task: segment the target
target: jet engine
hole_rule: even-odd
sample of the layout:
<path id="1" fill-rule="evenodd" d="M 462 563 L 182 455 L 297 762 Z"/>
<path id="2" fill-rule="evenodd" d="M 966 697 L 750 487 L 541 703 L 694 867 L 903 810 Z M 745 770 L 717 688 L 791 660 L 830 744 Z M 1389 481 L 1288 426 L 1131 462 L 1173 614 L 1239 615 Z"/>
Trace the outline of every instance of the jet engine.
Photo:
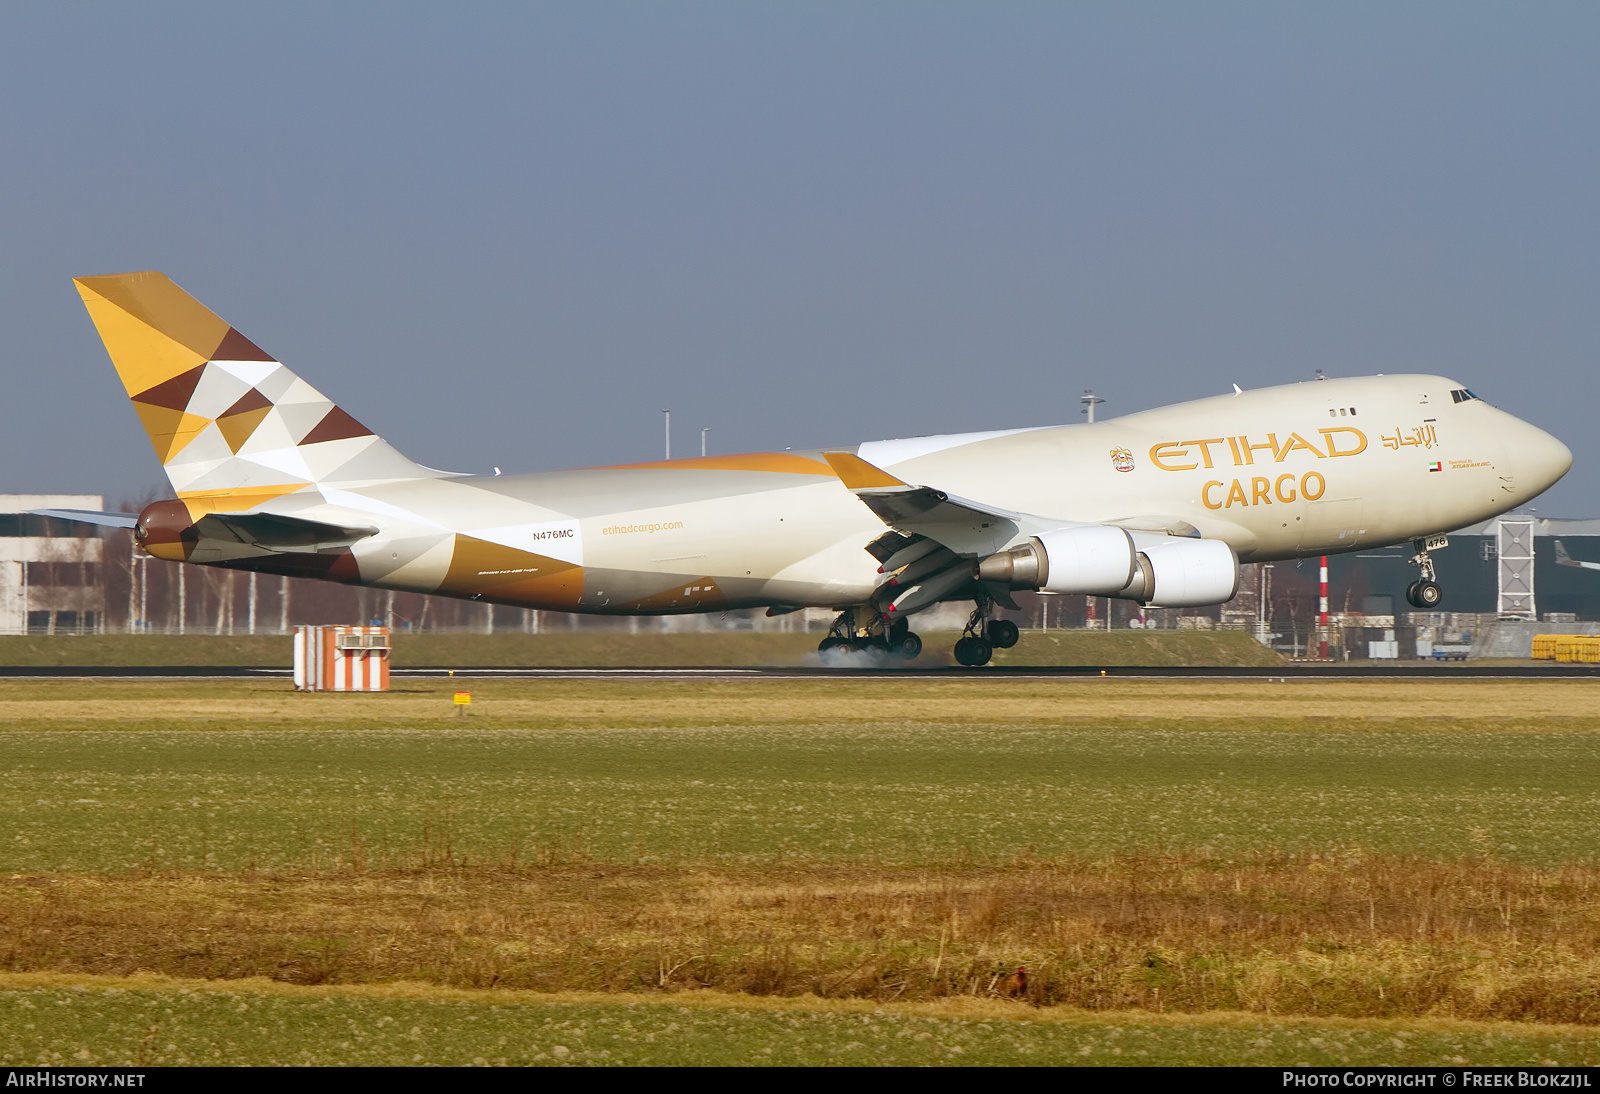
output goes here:
<path id="1" fill-rule="evenodd" d="M 1052 593 L 1117 596 L 1136 576 L 1136 552 L 1130 535 L 1121 528 L 1091 525 L 1047 531 L 1019 546 L 985 559 L 979 564 L 979 579 L 1003 582 L 1019 588 L 1033 588 Z"/>
<path id="2" fill-rule="evenodd" d="M 1171 538 L 1139 549 L 1127 531 L 1110 526 L 1086 526 L 1045 532 L 1021 545 L 981 560 L 978 578 L 1021 588 L 1033 588 L 1046 592 L 1124 598 L 1160 607 L 1202 606 L 1225 602 L 1235 595 L 1238 578 L 1238 562 L 1229 545 L 1217 540 Z"/>
<path id="3" fill-rule="evenodd" d="M 1139 553 L 1137 572 L 1127 588 L 1117 595 L 1156 607 L 1183 607 L 1213 605 L 1231 600 L 1238 589 L 1238 561 L 1230 546 L 1219 540 L 1175 539 L 1151 545 Z"/>

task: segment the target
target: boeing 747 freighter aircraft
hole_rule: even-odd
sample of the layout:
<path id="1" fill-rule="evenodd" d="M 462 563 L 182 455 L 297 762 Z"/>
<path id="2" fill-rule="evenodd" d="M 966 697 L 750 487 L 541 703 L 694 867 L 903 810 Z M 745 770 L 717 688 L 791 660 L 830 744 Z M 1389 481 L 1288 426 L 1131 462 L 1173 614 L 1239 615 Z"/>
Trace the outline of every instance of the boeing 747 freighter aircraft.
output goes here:
<path id="1" fill-rule="evenodd" d="M 569 612 L 647 615 L 767 607 L 772 614 L 813 605 L 840 612 L 823 647 L 876 648 L 909 658 L 922 650 L 910 619 L 941 600 L 975 603 L 955 658 L 975 666 L 1018 639 L 1017 626 L 995 614 L 1020 589 L 1124 598 L 1155 606 L 1203 606 L 1234 597 L 1240 563 L 1313 556 L 1412 541 L 1420 574 L 1408 596 L 1420 608 L 1441 600 L 1429 553 L 1445 544 L 1441 532 L 1483 521 L 1536 497 L 1569 470 L 1571 453 L 1558 439 L 1486 403 L 1452 379 L 1415 374 L 1328 380 L 1223 395 L 1096 423 L 870 442 L 849 448 L 746 454 L 485 478 L 442 472 L 414 463 L 156 271 L 78 278 L 79 291 L 178 496 L 135 515 L 58 512 L 54 515 L 131 528 L 144 551 L 164 559 Z"/>

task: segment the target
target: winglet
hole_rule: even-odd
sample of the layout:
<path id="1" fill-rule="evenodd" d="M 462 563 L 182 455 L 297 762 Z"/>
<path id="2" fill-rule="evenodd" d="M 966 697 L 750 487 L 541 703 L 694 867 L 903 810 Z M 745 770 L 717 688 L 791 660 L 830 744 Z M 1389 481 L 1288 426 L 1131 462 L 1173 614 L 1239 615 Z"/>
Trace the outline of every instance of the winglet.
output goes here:
<path id="1" fill-rule="evenodd" d="M 845 487 L 853 491 L 883 489 L 910 489 L 910 484 L 896 478 L 880 468 L 853 454 L 842 452 L 827 452 L 823 455 Z"/>

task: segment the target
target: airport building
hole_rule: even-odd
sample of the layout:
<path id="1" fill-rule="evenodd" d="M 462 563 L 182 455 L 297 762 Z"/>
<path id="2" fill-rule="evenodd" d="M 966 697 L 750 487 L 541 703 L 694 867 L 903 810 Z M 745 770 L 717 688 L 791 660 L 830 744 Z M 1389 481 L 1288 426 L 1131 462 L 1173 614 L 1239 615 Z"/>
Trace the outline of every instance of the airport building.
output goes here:
<path id="1" fill-rule="evenodd" d="M 0 634 L 82 634 L 103 631 L 105 623 L 104 543 L 95 527 L 32 515 L 29 510 L 48 508 L 101 510 L 102 498 L 96 495 L 0 495 Z"/>

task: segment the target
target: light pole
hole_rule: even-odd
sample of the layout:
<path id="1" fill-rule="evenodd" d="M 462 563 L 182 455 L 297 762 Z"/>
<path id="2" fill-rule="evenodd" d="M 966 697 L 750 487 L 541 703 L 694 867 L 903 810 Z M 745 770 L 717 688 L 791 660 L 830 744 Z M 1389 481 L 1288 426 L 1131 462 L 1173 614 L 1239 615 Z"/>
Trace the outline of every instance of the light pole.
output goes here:
<path id="1" fill-rule="evenodd" d="M 664 416 L 665 444 L 665 459 L 670 460 L 671 456 L 670 410 L 665 408 L 662 412 Z"/>
<path id="2" fill-rule="evenodd" d="M 1079 400 L 1084 406 L 1084 412 L 1087 416 L 1088 424 L 1095 424 L 1095 407 L 1105 401 L 1087 388 Z"/>
<path id="3" fill-rule="evenodd" d="M 1270 648 L 1271 640 L 1268 632 L 1271 618 L 1270 605 L 1270 573 L 1275 565 L 1271 563 L 1259 564 L 1260 586 L 1258 596 L 1258 641 Z"/>
<path id="4" fill-rule="evenodd" d="M 710 431 L 710 427 L 703 427 L 701 430 L 701 455 L 703 459 L 707 454 L 707 436 Z"/>

